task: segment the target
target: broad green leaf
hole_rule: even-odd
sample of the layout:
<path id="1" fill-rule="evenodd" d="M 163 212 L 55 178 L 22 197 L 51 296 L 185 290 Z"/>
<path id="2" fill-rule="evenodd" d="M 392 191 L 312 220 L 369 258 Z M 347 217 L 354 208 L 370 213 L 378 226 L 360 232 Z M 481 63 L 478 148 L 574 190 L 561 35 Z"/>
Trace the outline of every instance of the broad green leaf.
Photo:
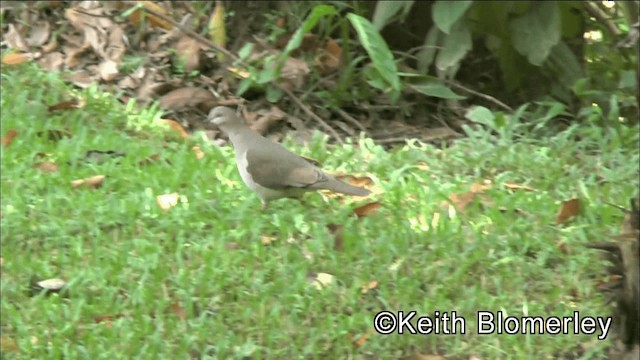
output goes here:
<path id="1" fill-rule="evenodd" d="M 439 82 L 433 81 L 422 84 L 410 85 L 410 87 L 423 94 L 428 96 L 446 99 L 453 99 L 457 100 L 461 99 L 465 99 L 465 97 L 457 94 L 445 85 Z"/>
<path id="2" fill-rule="evenodd" d="M 423 49 L 417 54 L 417 59 L 418 63 L 417 68 L 419 73 L 426 74 L 430 65 L 432 64 L 437 50 L 437 46 L 441 33 L 436 26 L 432 26 L 426 36 Z"/>
<path id="3" fill-rule="evenodd" d="M 378 31 L 381 31 L 386 25 L 390 23 L 392 18 L 398 14 L 398 12 L 402 11 L 401 17 L 404 18 L 411 8 L 414 2 L 415 1 L 386 1 L 377 1 L 372 21 L 373 24 Z"/>
<path id="4" fill-rule="evenodd" d="M 531 64 L 539 66 L 547 59 L 552 49 L 560 40 L 561 31 L 560 14 L 556 2 L 547 1 L 545 2 L 533 2 L 529 11 L 523 15 L 511 21 L 509 26 L 512 33 L 512 42 L 515 49 L 521 54 L 526 57 Z"/>
<path id="5" fill-rule="evenodd" d="M 243 60 L 249 59 L 248 58 L 252 51 L 254 47 L 254 44 L 252 43 L 246 43 L 238 52 L 238 56 Z"/>
<path id="6" fill-rule="evenodd" d="M 302 24 L 296 31 L 289 41 L 283 53 L 283 59 L 286 59 L 289 53 L 300 46 L 302 42 L 304 35 L 311 31 L 315 26 L 321 18 L 330 15 L 335 15 L 336 11 L 334 7 L 329 5 L 316 5 L 311 12 Z"/>
<path id="7" fill-rule="evenodd" d="M 471 109 L 465 114 L 465 118 L 466 118 L 474 122 L 488 126 L 492 128 L 494 127 L 494 122 L 495 116 L 488 108 L 481 106 L 476 106 Z"/>
<path id="8" fill-rule="evenodd" d="M 278 102 L 282 97 L 284 93 L 282 93 L 284 92 L 275 86 L 271 85 L 268 85 L 266 91 L 266 98 L 268 102 L 274 103 Z"/>
<path id="9" fill-rule="evenodd" d="M 472 42 L 471 33 L 465 22 L 467 21 L 461 21 L 456 23 L 451 32 L 444 40 L 442 49 L 438 54 L 436 58 L 436 67 L 443 71 L 455 65 L 461 61 L 469 50 L 472 48 Z"/>
<path id="10" fill-rule="evenodd" d="M 449 34 L 453 26 L 464 14 L 472 4 L 472 1 L 451 1 L 441 0 L 436 2 L 433 6 L 432 18 L 437 27 L 444 33 Z"/>
<path id="11" fill-rule="evenodd" d="M 395 92 L 399 92 L 401 88 L 401 83 L 398 74 L 397 68 L 392 54 L 383 38 L 372 24 L 366 19 L 351 12 L 347 17 L 354 27 L 359 37 L 361 43 L 369 55 L 377 71 L 385 81 Z"/>

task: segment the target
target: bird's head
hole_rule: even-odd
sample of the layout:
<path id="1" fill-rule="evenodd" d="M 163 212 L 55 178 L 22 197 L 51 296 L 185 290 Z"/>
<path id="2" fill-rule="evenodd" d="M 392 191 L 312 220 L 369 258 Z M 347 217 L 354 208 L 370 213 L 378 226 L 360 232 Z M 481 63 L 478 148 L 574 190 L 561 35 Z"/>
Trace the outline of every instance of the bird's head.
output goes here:
<path id="1" fill-rule="evenodd" d="M 234 125 L 241 125 L 243 122 L 235 113 L 232 109 L 222 106 L 218 106 L 212 109 L 208 115 L 208 121 L 211 123 L 224 130 L 224 129 Z"/>

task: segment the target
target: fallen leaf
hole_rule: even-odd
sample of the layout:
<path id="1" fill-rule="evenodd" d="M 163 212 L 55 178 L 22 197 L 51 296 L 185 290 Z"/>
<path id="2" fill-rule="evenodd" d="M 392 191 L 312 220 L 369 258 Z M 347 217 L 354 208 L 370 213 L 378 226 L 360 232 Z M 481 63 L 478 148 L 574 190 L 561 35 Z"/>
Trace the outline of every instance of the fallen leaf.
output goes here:
<path id="1" fill-rule="evenodd" d="M 170 31 L 173 27 L 172 24 L 162 19 L 156 15 L 146 12 L 142 14 L 143 9 L 135 10 L 131 15 L 131 20 L 135 25 L 139 25 L 143 18 L 149 21 L 149 24 L 153 27 L 160 27 Z M 136 7 L 139 4 L 145 8 L 161 14 L 169 17 L 168 11 L 164 8 L 158 5 L 151 1 L 138 1 L 134 3 Z"/>
<path id="2" fill-rule="evenodd" d="M 3 336 L 0 336 L 0 351 L 4 354 L 6 354 L 12 352 L 19 352 L 19 347 L 18 347 L 16 342 L 10 337 L 5 335 L 1 335 Z"/>
<path id="3" fill-rule="evenodd" d="M 40 47 L 46 43 L 49 38 L 50 34 L 50 26 L 49 22 L 45 21 L 39 21 L 31 26 L 31 31 L 30 36 L 26 40 L 29 45 L 33 47 Z"/>
<path id="4" fill-rule="evenodd" d="M 342 50 L 335 40 L 328 38 L 326 42 L 325 47 L 321 53 L 315 59 L 316 64 L 318 67 L 322 75 L 327 75 L 336 71 L 341 68 L 342 58 Z"/>
<path id="5" fill-rule="evenodd" d="M 77 99 L 73 99 L 75 100 L 64 101 L 48 107 L 48 112 L 53 112 L 63 110 L 72 109 L 76 109 L 84 107 L 85 103 L 83 100 Z"/>
<path id="6" fill-rule="evenodd" d="M 274 242 L 277 241 L 277 238 L 272 236 L 262 236 L 261 239 L 261 243 L 266 246 L 268 246 Z"/>
<path id="7" fill-rule="evenodd" d="M 101 62 L 98 66 L 98 71 L 102 80 L 106 81 L 110 81 L 116 78 L 119 73 L 118 68 L 118 63 L 112 60 L 106 60 Z"/>
<path id="8" fill-rule="evenodd" d="M 575 198 L 573 199 L 567 200 L 563 202 L 557 214 L 556 219 L 556 224 L 559 225 L 565 223 L 574 217 L 579 214 L 580 208 L 580 204 L 579 199 Z"/>
<path id="9" fill-rule="evenodd" d="M 32 282 L 31 288 L 33 297 L 34 296 L 44 292 L 45 294 L 58 293 L 64 289 L 67 283 L 63 280 L 58 278 L 53 278 L 45 280 Z"/>
<path id="10" fill-rule="evenodd" d="M 492 184 L 490 182 L 486 182 L 481 184 L 479 183 L 473 183 L 470 188 L 470 191 L 476 193 L 481 193 L 492 188 Z"/>
<path id="11" fill-rule="evenodd" d="M 348 183 L 354 186 L 361 187 L 368 187 L 368 186 L 373 184 L 373 180 L 370 177 L 366 176 L 344 175 L 339 175 L 335 177 L 340 180 Z"/>
<path id="12" fill-rule="evenodd" d="M 535 191 L 535 189 L 529 186 L 515 183 L 504 182 L 506 183 L 503 183 L 503 186 L 507 188 L 507 189 L 516 190 Z"/>
<path id="13" fill-rule="evenodd" d="M 200 148 L 199 146 L 193 146 L 192 149 L 193 153 L 194 152 L 197 159 L 201 159 L 204 158 L 205 154 Z"/>
<path id="14" fill-rule="evenodd" d="M 14 129 L 9 129 L 6 133 L 4 137 L 2 137 L 2 143 L 5 148 L 9 147 L 10 145 L 18 134 L 18 132 Z"/>
<path id="15" fill-rule="evenodd" d="M 29 51 L 29 47 L 22 35 L 18 29 L 14 24 L 9 24 L 8 31 L 4 34 L 3 38 L 9 48 L 16 49 L 20 51 L 25 52 Z"/>
<path id="16" fill-rule="evenodd" d="M 402 358 L 402 360 L 445 360 L 447 359 L 439 355 L 425 355 L 420 353 L 416 353 Z"/>
<path id="17" fill-rule="evenodd" d="M 309 283 L 310 282 L 317 290 L 322 290 L 333 283 L 335 278 L 333 275 L 326 273 L 313 273 L 308 276 Z"/>
<path id="18" fill-rule="evenodd" d="M 202 88 L 190 87 L 184 87 L 172 91 L 162 96 L 159 100 L 160 107 L 165 110 L 172 110 L 174 111 L 196 107 L 200 110 L 206 113 L 217 104 L 216 97 L 210 92 Z"/>
<path id="19" fill-rule="evenodd" d="M 171 305 L 171 311 L 181 320 L 185 320 L 186 318 L 186 310 L 177 302 L 173 302 Z"/>
<path id="20" fill-rule="evenodd" d="M 364 345 L 368 338 L 369 334 L 364 334 L 360 336 L 355 338 L 352 343 L 354 347 L 358 348 Z"/>
<path id="21" fill-rule="evenodd" d="M 379 201 L 375 201 L 377 202 L 372 202 L 356 208 L 355 207 L 354 212 L 358 218 L 368 216 L 376 212 L 381 206 L 381 202 Z"/>
<path id="22" fill-rule="evenodd" d="M 156 153 L 157 154 L 153 154 L 146 158 L 139 161 L 139 165 L 142 166 L 147 165 L 160 159 L 160 154 Z"/>
<path id="23" fill-rule="evenodd" d="M 93 189 L 98 188 L 102 185 L 106 177 L 105 175 L 98 175 L 87 178 L 75 180 L 72 181 L 71 184 L 74 189 L 81 187 L 85 187 Z"/>
<path id="24" fill-rule="evenodd" d="M 31 58 L 30 56 L 24 53 L 11 53 L 2 57 L 2 63 L 6 65 L 17 65 L 21 64 L 30 60 Z"/>
<path id="25" fill-rule="evenodd" d="M 45 173 L 53 173 L 58 171 L 58 166 L 55 162 L 49 161 L 45 161 L 43 162 L 39 162 L 34 164 L 34 168 L 35 167 L 39 170 Z"/>
<path id="26" fill-rule="evenodd" d="M 222 1 L 216 1 L 216 5 L 213 13 L 209 21 L 208 27 L 208 31 L 211 41 L 216 45 L 222 48 L 226 48 L 226 41 L 225 14 L 224 6 Z M 224 59 L 224 54 L 219 53 L 217 58 L 221 61 L 225 60 Z"/>
<path id="27" fill-rule="evenodd" d="M 187 138 L 190 136 L 189 135 L 183 127 L 176 121 L 168 119 L 159 119 L 162 121 L 166 123 L 171 129 L 177 133 L 183 138 Z"/>
<path id="28" fill-rule="evenodd" d="M 171 208 L 177 205 L 179 201 L 179 194 L 176 192 L 168 194 L 166 194 L 157 196 L 156 198 L 158 206 L 164 211 L 166 212 L 167 211 Z"/>
<path id="29" fill-rule="evenodd" d="M 369 282 L 369 283 L 362 286 L 361 289 L 361 293 L 364 294 L 365 294 L 372 290 L 377 288 L 379 284 L 379 282 L 374 280 L 374 281 Z"/>
<path id="30" fill-rule="evenodd" d="M 46 54 L 38 60 L 38 64 L 42 67 L 50 72 L 58 71 L 62 71 L 62 66 L 64 63 L 64 56 L 59 52 L 51 52 Z"/>
<path id="31" fill-rule="evenodd" d="M 184 71 L 189 73 L 195 70 L 199 70 L 201 65 L 200 62 L 200 54 L 201 46 L 199 42 L 191 37 L 185 34 L 179 40 L 176 45 L 176 54 L 184 67 Z"/>

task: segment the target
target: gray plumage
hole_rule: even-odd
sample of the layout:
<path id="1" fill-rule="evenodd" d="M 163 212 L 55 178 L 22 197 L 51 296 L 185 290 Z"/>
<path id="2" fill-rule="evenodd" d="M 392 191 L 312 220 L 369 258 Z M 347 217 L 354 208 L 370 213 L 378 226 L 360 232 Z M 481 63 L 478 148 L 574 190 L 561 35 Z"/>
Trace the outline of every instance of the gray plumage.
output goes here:
<path id="1" fill-rule="evenodd" d="M 349 195 L 360 196 L 366 196 L 370 194 L 369 190 L 351 185 L 334 178 L 326 173 L 303 158 L 291 152 L 282 146 L 262 136 L 248 127 L 243 119 L 237 116 L 233 110 L 222 106 L 218 106 L 209 112 L 208 121 L 214 124 L 227 134 L 235 149 L 236 161 L 239 172 L 245 184 L 259 195 L 265 207 L 270 200 L 286 197 L 300 197 L 304 192 L 325 189 Z"/>

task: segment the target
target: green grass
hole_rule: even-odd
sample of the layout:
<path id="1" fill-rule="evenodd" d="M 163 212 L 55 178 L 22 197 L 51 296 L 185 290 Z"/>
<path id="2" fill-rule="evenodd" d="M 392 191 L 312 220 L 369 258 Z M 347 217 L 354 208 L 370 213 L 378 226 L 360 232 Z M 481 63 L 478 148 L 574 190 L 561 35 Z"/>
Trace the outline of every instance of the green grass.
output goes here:
<path id="1" fill-rule="evenodd" d="M 511 315 L 567 316 L 578 310 L 582 315 L 603 316 L 611 313 L 593 284 L 603 276 L 603 265 L 595 251 L 583 249 L 582 244 L 618 233 L 624 214 L 604 202 L 626 205 L 638 186 L 638 128 L 627 128 L 624 133 L 578 125 L 542 140 L 501 141 L 487 134 L 465 139 L 446 150 L 413 144 L 388 152 L 365 139 L 344 147 L 328 149 L 322 137 L 297 152 L 319 159 L 327 169 L 369 174 L 384 193 L 375 196 L 384 204 L 378 212 L 359 221 L 352 216 L 352 208 L 366 200 L 355 198 L 345 204 L 311 193 L 304 204 L 291 200 L 275 201 L 267 212 L 260 211 L 259 199 L 242 185 L 229 148 L 216 148 L 199 141 L 183 141 L 153 127 L 154 110 L 140 112 L 120 105 L 110 96 L 89 88 L 76 94 L 86 100 L 85 108 L 48 114 L 45 106 L 73 97 L 57 74 L 44 74 L 29 66 L 2 70 L 2 135 L 10 128 L 20 132 L 9 148 L 2 148 L 2 257 L 1 298 L 3 357 L 19 359 L 133 359 L 240 358 L 265 359 L 391 359 L 417 352 L 441 354 L 451 359 L 465 359 L 474 354 L 485 359 L 521 359 L 568 358 L 579 352 L 584 359 L 603 359 L 613 340 L 599 341 L 592 335 L 476 335 L 475 311 L 504 311 Z M 419 315 L 454 310 L 467 319 L 467 335 L 371 335 L 373 315 L 382 310 L 418 311 Z M 486 193 L 494 201 L 492 206 L 477 205 L 451 218 L 443 213 L 435 227 L 431 219 L 449 194 L 466 192 L 471 184 L 488 179 L 497 185 Z M 582 199 L 582 214 L 566 227 L 553 225 L 561 201 L 574 197 Z M 68 283 L 66 295 L 30 295 L 30 281 L 63 277 Z M 88 150 L 125 151 L 127 156 L 98 164 L 81 161 Z M 47 175 L 32 167 L 37 153 L 50 153 L 60 170 Z M 71 189 L 70 181 L 100 174 L 108 176 L 100 189 Z M 157 208 L 156 195 L 179 192 L 184 201 L 166 213 Z M 330 223 L 344 224 L 344 248 L 337 252 L 326 226 Z M 321 272 L 335 276 L 334 283 L 319 291 L 309 282 L 309 274 Z M 40 131 L 67 128 L 74 137 L 54 142 L 36 135 Z M 524 183 L 538 190 L 509 192 L 498 185 L 503 182 Z M 170 161 L 140 166 L 139 161 L 157 152 Z M 199 144 L 207 156 L 198 161 L 190 148 Z M 373 280 L 380 282 L 376 289 L 363 294 L 360 288 Z M 353 346 L 353 338 L 369 334 L 361 347 Z M 267 247 L 260 240 L 266 235 L 278 239 Z M 109 315 L 113 321 L 99 321 Z"/>

